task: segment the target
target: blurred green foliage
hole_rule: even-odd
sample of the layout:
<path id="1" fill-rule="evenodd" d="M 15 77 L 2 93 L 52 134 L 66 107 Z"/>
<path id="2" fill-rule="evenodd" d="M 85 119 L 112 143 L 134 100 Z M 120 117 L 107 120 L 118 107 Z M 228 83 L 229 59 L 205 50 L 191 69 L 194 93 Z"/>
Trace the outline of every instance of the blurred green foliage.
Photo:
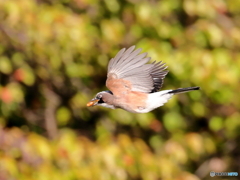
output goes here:
<path id="1" fill-rule="evenodd" d="M 144 180 L 158 179 L 169 180 L 188 180 L 209 179 L 209 171 L 234 171 L 240 173 L 240 101 L 238 95 L 240 88 L 240 1 L 226 0 L 162 0 L 158 1 L 132 0 L 119 1 L 115 0 L 71 0 L 9 0 L 0 2 L 0 179 L 27 180 L 58 180 L 123 179 Z M 86 103 L 98 92 L 105 89 L 106 72 L 108 61 L 123 47 L 128 47 L 135 44 L 155 60 L 167 63 L 170 72 L 165 79 L 164 89 L 175 89 L 180 87 L 201 86 L 201 91 L 175 96 L 164 106 L 146 114 L 134 114 L 121 110 L 114 110 L 98 107 L 86 108 Z"/>

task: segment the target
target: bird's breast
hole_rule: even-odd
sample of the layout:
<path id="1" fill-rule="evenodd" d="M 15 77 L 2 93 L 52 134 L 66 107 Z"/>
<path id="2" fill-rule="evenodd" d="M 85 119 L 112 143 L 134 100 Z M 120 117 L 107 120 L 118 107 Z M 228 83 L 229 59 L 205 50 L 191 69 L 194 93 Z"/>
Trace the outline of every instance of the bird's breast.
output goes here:
<path id="1" fill-rule="evenodd" d="M 126 94 L 122 94 L 121 96 L 117 97 L 116 96 L 115 102 L 116 106 L 117 106 L 130 112 L 140 112 L 138 111 L 146 108 L 146 106 L 148 94 L 140 92 L 132 91 Z"/>

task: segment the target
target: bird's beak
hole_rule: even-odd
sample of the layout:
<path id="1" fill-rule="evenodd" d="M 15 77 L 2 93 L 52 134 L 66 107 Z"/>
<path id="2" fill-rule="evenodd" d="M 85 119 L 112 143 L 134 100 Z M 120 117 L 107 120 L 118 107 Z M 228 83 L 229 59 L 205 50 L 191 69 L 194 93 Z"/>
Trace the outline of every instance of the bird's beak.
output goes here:
<path id="1" fill-rule="evenodd" d="M 94 99 L 90 101 L 87 103 L 88 108 L 89 107 L 96 105 L 98 103 L 99 99 Z"/>

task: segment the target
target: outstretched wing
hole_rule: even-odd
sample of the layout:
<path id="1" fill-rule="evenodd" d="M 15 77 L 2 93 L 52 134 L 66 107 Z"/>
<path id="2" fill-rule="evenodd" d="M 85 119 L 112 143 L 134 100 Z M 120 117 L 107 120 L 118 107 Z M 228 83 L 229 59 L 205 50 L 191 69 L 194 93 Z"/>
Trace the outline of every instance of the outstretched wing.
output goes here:
<path id="1" fill-rule="evenodd" d="M 147 53 L 139 54 L 141 49 L 134 50 L 136 46 L 132 46 L 126 50 L 125 48 L 119 51 L 115 57 L 111 59 L 108 65 L 108 73 L 107 77 L 106 86 L 112 91 L 114 95 L 118 95 L 127 93 L 129 91 L 134 91 L 146 93 L 156 92 L 160 89 L 163 83 L 163 80 L 167 73 L 165 64 L 158 62 L 159 63 L 154 62 L 151 64 L 145 64 L 150 61 L 151 57 L 146 57 Z"/>

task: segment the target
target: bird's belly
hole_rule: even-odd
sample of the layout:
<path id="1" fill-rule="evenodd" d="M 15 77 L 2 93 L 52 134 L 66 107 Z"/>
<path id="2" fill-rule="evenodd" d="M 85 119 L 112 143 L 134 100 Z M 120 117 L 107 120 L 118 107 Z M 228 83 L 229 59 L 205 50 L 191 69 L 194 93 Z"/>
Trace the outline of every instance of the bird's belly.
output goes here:
<path id="1" fill-rule="evenodd" d="M 117 105 L 118 107 L 130 112 L 135 113 L 142 113 L 142 111 L 146 108 L 147 96 L 148 94 L 143 93 L 139 92 L 136 92 L 132 91 L 132 92 L 125 95 L 120 98 L 117 99 L 118 105 Z"/>

